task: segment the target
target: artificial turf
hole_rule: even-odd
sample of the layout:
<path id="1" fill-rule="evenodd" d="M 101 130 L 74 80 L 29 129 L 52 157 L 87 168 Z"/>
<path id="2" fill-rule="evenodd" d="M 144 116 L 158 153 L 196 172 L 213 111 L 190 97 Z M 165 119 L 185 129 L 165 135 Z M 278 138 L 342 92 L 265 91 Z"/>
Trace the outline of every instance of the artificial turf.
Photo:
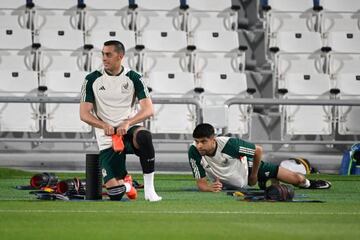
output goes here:
<path id="1" fill-rule="evenodd" d="M 143 200 L 143 192 L 139 190 L 139 198 L 135 201 L 112 202 L 108 201 L 45 201 L 37 200 L 35 196 L 23 190 L 15 190 L 15 185 L 27 185 L 32 173 L 6 169 L 0 169 L 0 239 L 121 239 L 270 239 L 360 239 L 360 176 L 314 175 L 309 177 L 326 179 L 332 181 L 332 188 L 328 190 L 305 190 L 295 189 L 298 199 L 309 200 L 313 199 L 326 201 L 325 203 L 249 202 L 241 201 L 224 193 L 201 193 L 196 190 L 193 179 L 191 175 L 156 175 L 156 187 L 159 194 L 163 197 L 163 201 L 152 203 Z M 61 180 L 75 176 L 83 177 L 83 174 L 57 174 Z M 141 176 L 135 174 L 134 178 L 142 182 Z"/>

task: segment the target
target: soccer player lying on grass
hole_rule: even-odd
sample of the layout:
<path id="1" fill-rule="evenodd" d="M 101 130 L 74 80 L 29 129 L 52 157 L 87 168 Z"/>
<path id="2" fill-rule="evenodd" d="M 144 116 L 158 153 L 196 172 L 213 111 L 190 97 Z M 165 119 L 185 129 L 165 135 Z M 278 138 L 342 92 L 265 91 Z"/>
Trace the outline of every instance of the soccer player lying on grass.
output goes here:
<path id="1" fill-rule="evenodd" d="M 267 180 L 272 179 L 274 183 L 279 181 L 295 185 L 301 188 L 316 189 L 326 189 L 331 187 L 331 183 L 323 180 L 309 180 L 303 175 L 278 166 L 270 163 L 261 161 L 263 153 L 262 147 L 238 138 L 220 137 L 215 136 L 214 129 L 212 125 L 204 123 L 197 126 L 193 132 L 193 137 L 195 141 L 190 147 L 188 151 L 189 162 L 198 186 L 199 190 L 205 192 L 220 192 L 224 187 L 228 189 L 234 189 L 245 188 L 248 186 L 254 186 L 258 181 L 260 186 L 264 187 Z M 207 180 L 206 175 L 211 180 L 210 184 Z"/>

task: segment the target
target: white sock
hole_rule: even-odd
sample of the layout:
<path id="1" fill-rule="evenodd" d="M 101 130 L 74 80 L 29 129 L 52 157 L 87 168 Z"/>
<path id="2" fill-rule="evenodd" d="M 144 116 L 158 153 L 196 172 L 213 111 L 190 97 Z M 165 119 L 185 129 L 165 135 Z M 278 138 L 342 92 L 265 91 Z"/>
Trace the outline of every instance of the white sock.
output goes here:
<path id="1" fill-rule="evenodd" d="M 301 187 L 305 188 L 309 188 L 310 186 L 310 181 L 307 179 L 306 178 L 304 183 L 299 185 Z"/>
<path id="2" fill-rule="evenodd" d="M 125 182 L 124 184 L 126 188 L 126 192 L 129 192 L 131 190 L 131 186 L 130 183 Z"/>
<path id="3" fill-rule="evenodd" d="M 154 201 L 158 201 L 162 200 L 162 197 L 158 196 L 156 192 L 155 193 L 154 182 L 154 172 L 151 173 L 143 175 L 144 181 L 144 190 L 145 200 Z"/>

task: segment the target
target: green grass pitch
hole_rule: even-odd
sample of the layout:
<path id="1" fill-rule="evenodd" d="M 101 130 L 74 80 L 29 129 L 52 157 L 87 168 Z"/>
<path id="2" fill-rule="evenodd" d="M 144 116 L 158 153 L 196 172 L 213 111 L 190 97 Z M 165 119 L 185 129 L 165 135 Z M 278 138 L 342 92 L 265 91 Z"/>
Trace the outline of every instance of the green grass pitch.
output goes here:
<path id="1" fill-rule="evenodd" d="M 97 201 L 40 201 L 26 191 L 16 190 L 14 186 L 28 184 L 31 173 L 6 169 L 0 169 L 0 239 L 4 240 L 11 239 L 100 239 L 104 240 L 111 239 L 164 239 L 168 240 L 183 239 L 292 239 L 327 239 L 360 239 L 360 176 L 313 175 L 311 178 L 322 178 L 332 181 L 332 188 L 328 190 L 304 190 L 296 189 L 296 194 L 311 199 L 322 200 L 326 203 L 243 202 L 223 193 L 199 193 L 196 189 L 191 175 L 156 175 L 156 185 L 159 195 L 163 196 L 163 201 L 154 203 L 143 201 L 143 191 L 139 192 L 138 200 L 123 202 Z M 83 177 L 83 174 L 56 174 L 62 179 L 78 176 Z M 135 174 L 134 178 L 142 182 L 141 176 Z"/>

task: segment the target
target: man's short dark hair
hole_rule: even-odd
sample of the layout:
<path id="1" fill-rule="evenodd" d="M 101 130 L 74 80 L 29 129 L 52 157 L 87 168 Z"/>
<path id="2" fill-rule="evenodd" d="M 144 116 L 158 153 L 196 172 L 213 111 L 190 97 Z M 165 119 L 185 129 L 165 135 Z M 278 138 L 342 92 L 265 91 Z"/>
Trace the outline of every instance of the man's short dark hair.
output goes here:
<path id="1" fill-rule="evenodd" d="M 215 135 L 215 131 L 213 126 L 207 123 L 204 123 L 197 125 L 193 132 L 193 138 L 209 138 L 214 136 Z"/>
<path id="2" fill-rule="evenodd" d="M 123 55 L 125 55 L 125 49 L 124 45 L 120 41 L 114 40 L 109 40 L 104 43 L 104 46 L 114 46 L 116 52 L 121 53 Z"/>

